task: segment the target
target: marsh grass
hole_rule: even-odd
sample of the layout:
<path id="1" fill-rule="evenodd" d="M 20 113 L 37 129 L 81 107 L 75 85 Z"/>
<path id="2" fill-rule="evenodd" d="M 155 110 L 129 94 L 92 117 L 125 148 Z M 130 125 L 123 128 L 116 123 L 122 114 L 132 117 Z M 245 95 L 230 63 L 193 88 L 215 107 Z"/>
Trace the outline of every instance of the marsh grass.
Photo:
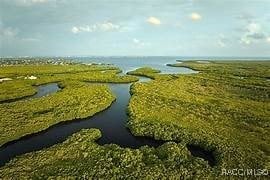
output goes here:
<path id="1" fill-rule="evenodd" d="M 12 77 L 17 80 L 0 83 L 0 145 L 19 138 L 28 134 L 31 134 L 45 129 L 53 125 L 62 121 L 72 120 L 91 116 L 98 112 L 103 110 L 108 107 L 115 99 L 110 90 L 106 85 L 93 85 L 89 86 L 85 81 L 90 82 L 108 82 L 125 83 L 139 80 L 138 78 L 133 76 L 121 76 L 117 75 L 122 71 L 115 67 L 110 66 L 92 65 L 90 66 L 74 64 L 76 65 L 46 65 L 40 64 L 42 65 L 15 65 L 0 67 L 0 74 L 6 77 Z M 23 98 L 33 95 L 37 92 L 36 86 L 53 82 L 57 82 L 62 89 L 61 91 L 45 97 L 24 100 Z M 33 74 L 39 78 L 32 80 L 22 78 L 16 79 L 16 77 L 25 77 Z M 7 103 L 11 100 L 15 102 Z"/>
<path id="2" fill-rule="evenodd" d="M 19 177 L 23 177 L 27 179 L 45 179 L 49 178 L 54 179 L 125 179 L 150 179 L 171 178 L 178 179 L 179 177 L 208 178 L 214 177 L 210 170 L 208 165 L 205 161 L 193 157 L 185 146 L 181 143 L 177 144 L 172 142 L 167 143 L 155 149 L 147 146 L 144 146 L 138 149 L 121 148 L 117 145 L 111 144 L 101 146 L 94 142 L 103 135 L 96 129 L 84 129 L 79 132 L 74 134 L 64 142 L 43 150 L 23 155 L 16 158 L 0 169 L 1 178 Z"/>
<path id="3" fill-rule="evenodd" d="M 225 179 L 221 174 L 221 168 L 231 169 L 235 168 L 252 169 L 270 169 L 270 118 L 269 96 L 270 92 L 269 72 L 270 62 L 221 62 L 211 61 L 207 63 L 190 61 L 172 65 L 178 67 L 188 67 L 201 72 L 196 74 L 182 75 L 164 75 L 157 73 L 160 71 L 149 68 L 140 68 L 128 74 L 146 76 L 154 79 L 146 83 L 133 83 L 130 91 L 132 95 L 128 108 L 129 119 L 128 126 L 135 136 L 146 136 L 174 142 L 168 142 L 157 148 L 153 148 L 146 146 L 136 149 L 122 148 L 114 144 L 101 146 L 94 142 L 102 135 L 99 130 L 93 129 L 83 130 L 71 136 L 63 143 L 57 144 L 49 148 L 19 156 L 0 169 L 1 178 L 23 177 L 27 179 L 67 178 L 96 179 L 177 179 L 181 178 L 194 179 Z M 1 144 L 26 134 L 46 128 L 56 122 L 89 116 L 107 107 L 115 98 L 106 85 L 96 85 L 86 86 L 84 82 L 118 82 L 137 81 L 134 76 L 117 77 L 117 69 L 103 71 L 85 71 L 70 73 L 47 74 L 36 80 L 30 82 L 35 85 L 55 81 L 64 89 L 51 96 L 24 102 L 18 102 L 0 105 L 1 121 Z M 217 165 L 211 167 L 202 159 L 193 157 L 187 148 L 192 146 L 197 146 L 214 153 Z"/>
<path id="4" fill-rule="evenodd" d="M 151 136 L 157 139 L 181 141 L 186 144 L 194 144 L 209 150 L 214 150 L 218 164 L 216 169 L 225 168 L 269 168 L 270 158 L 269 150 L 270 138 L 270 118 L 270 102 L 269 104 L 270 84 L 264 80 L 270 75 L 270 62 L 219 62 L 201 63 L 191 61 L 173 65 L 179 67 L 189 67 L 201 72 L 197 74 L 187 75 L 174 75 L 174 79 L 168 76 L 162 80 L 158 75 L 152 73 L 151 77 L 156 80 L 145 84 L 139 83 L 135 83 L 132 87 L 131 92 L 133 95 L 130 101 L 129 108 L 130 119 L 129 126 L 135 135 L 146 136 Z M 140 75 L 150 76 L 149 71 L 140 71 Z M 235 76 L 246 78 L 235 78 Z"/>

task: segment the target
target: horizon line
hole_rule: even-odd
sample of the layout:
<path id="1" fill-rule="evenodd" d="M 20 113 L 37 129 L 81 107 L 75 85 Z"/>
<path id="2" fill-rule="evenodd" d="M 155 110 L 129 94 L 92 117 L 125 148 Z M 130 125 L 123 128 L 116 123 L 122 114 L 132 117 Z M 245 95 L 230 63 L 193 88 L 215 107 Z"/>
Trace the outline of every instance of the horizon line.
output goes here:
<path id="1" fill-rule="evenodd" d="M 0 58 L 49 58 L 47 57 L 54 58 L 64 58 L 81 57 L 171 57 L 188 58 L 264 58 L 262 59 L 269 58 L 270 60 L 270 56 L 188 56 L 170 55 L 104 55 L 67 55 L 66 56 L 60 55 L 55 55 L 37 56 L 33 56 L 29 55 L 31 56 L 0 56 Z"/>

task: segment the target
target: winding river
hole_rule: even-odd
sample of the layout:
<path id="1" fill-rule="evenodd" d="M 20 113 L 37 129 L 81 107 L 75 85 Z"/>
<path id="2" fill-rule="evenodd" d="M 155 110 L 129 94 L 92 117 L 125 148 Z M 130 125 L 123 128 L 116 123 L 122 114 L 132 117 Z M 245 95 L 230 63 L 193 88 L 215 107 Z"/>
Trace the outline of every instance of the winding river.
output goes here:
<path id="1" fill-rule="evenodd" d="M 164 141 L 160 141 L 145 137 L 134 137 L 126 126 L 126 122 L 128 118 L 126 111 L 129 102 L 130 96 L 129 92 L 131 83 L 127 84 L 119 84 L 107 83 L 117 98 L 115 102 L 107 109 L 91 117 L 83 119 L 59 123 L 43 131 L 23 137 L 17 140 L 7 143 L 0 148 L 0 166 L 2 166 L 16 156 L 50 147 L 58 143 L 65 141 L 72 134 L 86 128 L 98 128 L 102 133 L 102 137 L 96 141 L 100 145 L 109 144 L 113 143 L 122 147 L 137 148 L 146 145 L 153 147 L 157 147 L 166 142 Z M 203 158 L 208 161 L 209 165 L 213 166 L 216 163 L 212 152 L 207 151 L 197 146 L 190 145 L 188 148 L 192 155 Z M 38 87 L 38 92 L 34 98 L 43 96 L 55 91 L 58 87 L 56 83 L 54 83 Z M 147 83 L 150 79 L 140 77 L 140 83 Z M 88 86 L 92 86 L 90 82 Z M 179 68 L 177 72 L 179 74 Z"/>

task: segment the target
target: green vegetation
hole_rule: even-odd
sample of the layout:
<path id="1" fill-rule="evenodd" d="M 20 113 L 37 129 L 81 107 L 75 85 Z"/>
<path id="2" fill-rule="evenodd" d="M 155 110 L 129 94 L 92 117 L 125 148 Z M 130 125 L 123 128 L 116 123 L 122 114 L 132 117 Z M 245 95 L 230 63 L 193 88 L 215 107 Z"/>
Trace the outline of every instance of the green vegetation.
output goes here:
<path id="1" fill-rule="evenodd" d="M 171 79 L 169 78 L 174 78 L 174 75 L 166 74 L 158 74 L 162 71 L 154 69 L 150 67 L 141 67 L 143 68 L 139 68 L 133 71 L 128 72 L 127 74 L 130 75 L 142 76 L 157 80 L 164 81 L 162 80 L 167 80 L 168 78 Z"/>
<path id="2" fill-rule="evenodd" d="M 117 75 L 121 71 L 117 68 L 111 66 L 93 65 L 78 65 L 80 64 L 64 65 L 41 64 L 39 65 L 12 65 L 0 67 L 0 76 L 13 78 L 13 80 L 0 83 L 0 145 L 19 138 L 25 135 L 34 133 L 45 129 L 52 125 L 56 124 L 60 122 L 79 118 L 83 118 L 91 116 L 98 112 L 103 110 L 108 107 L 115 99 L 106 85 L 90 85 L 84 82 L 115 82 L 122 83 L 136 81 L 139 79 L 133 76 Z M 21 100 L 21 98 L 35 94 L 37 91 L 34 86 L 48 83 L 57 82 L 63 89 L 60 91 L 49 96 L 35 99 Z M 28 76 L 34 76 L 38 79 L 24 79 Z M 4 102 L 18 98 L 18 101 L 7 103 Z"/>
<path id="3" fill-rule="evenodd" d="M 193 61 L 185 61 L 181 63 L 171 64 L 169 64 L 169 66 L 178 67 L 187 67 L 198 71 L 202 71 L 208 74 L 219 76 L 233 77 L 237 78 L 241 77 L 246 78 L 244 77 L 254 78 L 250 80 L 254 80 L 256 78 L 270 78 L 269 61 L 244 61 L 246 62 L 238 61 L 207 61 L 208 63 L 199 62 Z"/>
<path id="4" fill-rule="evenodd" d="M 13 80 L 0 83 L 0 101 L 7 101 L 13 99 L 18 99 L 27 96 L 33 95 L 36 91 L 34 86 L 54 82 L 60 82 L 70 80 L 70 81 L 93 82 L 101 82 L 124 83 L 133 82 L 138 80 L 138 78 L 134 76 L 122 75 L 117 75 L 122 71 L 117 68 L 112 66 L 94 65 L 84 65 L 80 64 L 68 65 L 37 64 L 38 65 L 16 65 L 6 66 L 0 67 L 0 77 L 8 77 L 13 79 Z M 31 75 L 37 78 L 32 80 L 28 79 Z"/>
<path id="5" fill-rule="evenodd" d="M 4 101 L 15 99 L 17 99 L 28 96 L 32 95 L 36 93 L 36 89 L 35 89 L 29 84 L 24 83 L 26 82 L 20 81 L 15 81 L 11 80 L 13 81 L 8 81 L 1 83 L 0 84 L 0 103 Z"/>
<path id="6" fill-rule="evenodd" d="M 17 77 L 31 75 L 43 75 L 50 74 L 48 75 L 54 74 L 69 73 L 84 72 L 96 70 L 100 71 L 101 70 L 105 70 L 109 68 L 110 67 L 102 66 L 98 66 L 92 65 L 94 66 L 80 65 L 82 64 L 74 65 L 54 65 L 48 64 L 42 65 L 36 64 L 38 65 L 33 65 L 29 64 L 31 65 L 19 65 L 5 66 L 1 67 L 1 71 L 0 74 L 1 76 L 12 77 Z M 115 69 L 117 68 L 113 68 L 111 69 Z"/>
<path id="7" fill-rule="evenodd" d="M 157 148 L 145 146 L 138 149 L 121 148 L 116 145 L 107 145 L 101 146 L 94 142 L 101 137 L 100 131 L 95 129 L 83 130 L 73 135 L 64 142 L 43 150 L 26 154 L 15 158 L 0 169 L 0 179 L 22 177 L 29 179 L 83 178 L 88 179 L 178 179 L 182 177 L 193 179 L 216 179 L 227 178 L 221 175 L 221 168 L 232 169 L 270 169 L 270 81 L 270 62 L 247 62 L 211 61 L 207 63 L 188 61 L 170 66 L 189 67 L 200 72 L 196 74 L 182 75 L 164 75 L 157 73 L 160 71 L 149 68 L 140 68 L 128 74 L 146 76 L 154 79 L 146 83 L 134 83 L 131 87 L 132 96 L 129 104 L 128 111 L 130 117 L 128 125 L 134 135 L 151 137 L 158 139 L 171 141 Z M 1 144 L 20 137 L 24 135 L 42 130 L 58 122 L 90 116 L 99 111 L 106 108 L 115 99 L 106 85 L 90 85 L 85 83 L 86 81 L 97 82 L 129 82 L 138 80 L 133 76 L 117 76 L 118 69 L 96 70 L 97 66 L 92 66 L 93 70 L 70 72 L 63 71 L 55 74 L 43 73 L 35 80 L 20 80 L 28 82 L 26 84 L 35 85 L 50 82 L 58 82 L 63 89 L 59 92 L 47 97 L 24 101 L 0 104 Z M 216 166 L 211 167 L 203 159 L 192 156 L 188 150 L 186 145 L 197 145 L 207 150 L 213 150 L 217 161 Z M 14 82 L 2 82 L 3 88 L 5 83 L 16 83 Z M 4 74 L 3 77 L 11 77 Z"/>
<path id="8" fill-rule="evenodd" d="M 87 129 L 79 132 L 73 135 L 63 143 L 55 145 L 47 149 L 23 155 L 14 159 L 4 167 L 0 168 L 0 176 L 4 179 L 22 177 L 26 179 L 93 179 L 158 179 L 165 178 L 178 179 L 181 177 L 202 179 L 207 178 L 211 178 L 212 175 L 206 162 L 192 156 L 184 145 L 171 142 L 165 144 L 155 149 L 145 146 L 135 150 L 127 148 L 121 148 L 116 145 L 109 145 L 99 146 L 94 141 L 102 136 L 98 129 Z"/>
<path id="9" fill-rule="evenodd" d="M 153 78 L 156 74 L 162 72 L 159 70 L 157 70 L 150 67 L 143 67 L 138 69 L 137 69 L 133 71 L 128 72 L 127 74 L 132 75 L 141 76 L 150 77 L 148 78 Z"/>
<path id="10" fill-rule="evenodd" d="M 131 91 L 133 95 L 129 105 L 129 111 L 130 117 L 129 126 L 135 135 L 155 137 L 155 139 L 172 140 L 180 141 L 185 144 L 195 144 L 209 150 L 214 150 L 217 161 L 217 167 L 214 168 L 220 173 L 221 168 L 233 169 L 234 168 L 254 169 L 263 168 L 270 168 L 270 101 L 269 97 L 270 91 L 270 84 L 267 80 L 270 75 L 270 62 L 218 62 L 214 61 L 209 63 L 188 62 L 176 64 L 173 66 L 185 67 L 189 67 L 201 72 L 197 74 L 187 75 L 176 75 L 173 77 L 166 76 L 165 80 L 158 80 L 160 75 L 152 75 L 155 80 L 147 83 L 135 83 L 132 87 Z M 146 76 L 150 75 L 146 71 Z"/>
<path id="11" fill-rule="evenodd" d="M 14 140 L 25 135 L 34 133 L 45 129 L 52 125 L 53 125 L 62 121 L 72 120 L 91 116 L 100 111 L 101 111 L 110 106 L 115 98 L 111 93 L 108 87 L 104 85 L 88 85 L 81 83 L 69 82 L 61 86 L 66 86 L 63 90 L 47 97 L 40 98 L 12 103 L 0 104 L 0 133 L 0 145 L 12 140 Z"/>

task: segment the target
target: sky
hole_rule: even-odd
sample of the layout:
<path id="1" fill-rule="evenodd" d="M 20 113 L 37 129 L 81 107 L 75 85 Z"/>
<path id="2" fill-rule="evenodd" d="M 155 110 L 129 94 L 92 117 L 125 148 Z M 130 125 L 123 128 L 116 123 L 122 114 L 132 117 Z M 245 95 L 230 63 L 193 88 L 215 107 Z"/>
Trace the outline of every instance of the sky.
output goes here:
<path id="1" fill-rule="evenodd" d="M 0 56 L 107 56 L 217 56 L 270 57 L 270 0 L 147 0 L 0 0 Z"/>

